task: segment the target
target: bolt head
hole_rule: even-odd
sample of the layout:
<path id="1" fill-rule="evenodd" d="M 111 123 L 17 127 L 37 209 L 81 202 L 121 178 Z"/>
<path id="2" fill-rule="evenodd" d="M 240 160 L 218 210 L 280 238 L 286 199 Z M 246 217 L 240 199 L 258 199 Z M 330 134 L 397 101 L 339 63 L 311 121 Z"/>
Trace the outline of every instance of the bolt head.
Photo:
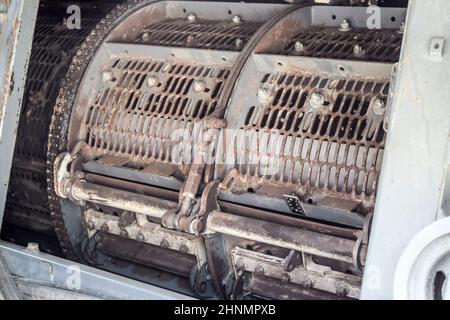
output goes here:
<path id="1" fill-rule="evenodd" d="M 148 87 L 151 88 L 157 86 L 159 82 L 158 78 L 154 76 L 148 76 L 146 82 Z"/>
<path id="2" fill-rule="evenodd" d="M 196 38 L 192 35 L 188 35 L 187 39 L 186 37 L 186 41 L 189 45 L 189 43 L 193 43 L 195 39 Z"/>
<path id="3" fill-rule="evenodd" d="M 341 283 L 338 283 L 336 286 L 336 294 L 340 297 L 345 297 L 348 293 L 348 289 L 345 284 Z"/>
<path id="4" fill-rule="evenodd" d="M 111 81 L 111 80 L 113 77 L 113 73 L 110 71 L 104 71 L 102 74 L 102 80 L 103 82 L 107 82 Z"/>
<path id="5" fill-rule="evenodd" d="M 236 48 L 241 48 L 242 44 L 243 44 L 243 40 L 239 38 L 235 40 L 235 44 Z"/>
<path id="6" fill-rule="evenodd" d="M 398 33 L 404 33 L 405 29 L 405 25 L 406 25 L 404 21 L 403 21 L 400 26 L 399 31 L 398 29 Z"/>
<path id="7" fill-rule="evenodd" d="M 338 30 L 345 32 L 351 30 L 351 26 L 349 21 L 346 19 L 345 19 L 341 22 L 340 27 L 340 29 Z"/>
<path id="8" fill-rule="evenodd" d="M 356 57 L 360 57 L 364 56 L 365 52 L 365 50 L 359 45 L 355 45 L 353 50 L 354 54 Z"/>
<path id="9" fill-rule="evenodd" d="M 191 13 L 192 14 L 189 14 L 187 18 L 188 18 L 188 21 L 192 22 L 196 21 L 196 15 Z"/>
<path id="10" fill-rule="evenodd" d="M 193 88 L 194 92 L 200 93 L 198 92 L 204 92 L 206 88 L 206 86 L 205 82 L 200 80 L 195 80 L 193 84 Z"/>
<path id="11" fill-rule="evenodd" d="M 372 103 L 372 107 L 373 111 L 376 115 L 384 115 L 385 111 L 386 111 L 386 107 L 384 102 L 380 99 L 379 98 L 375 98 Z"/>
<path id="12" fill-rule="evenodd" d="M 142 40 L 146 42 L 150 39 L 150 36 L 148 32 L 146 32 L 142 34 Z"/>
<path id="13" fill-rule="evenodd" d="M 160 246 L 163 248 L 169 248 L 170 246 L 169 242 L 165 239 L 164 238 L 161 242 Z"/>
<path id="14" fill-rule="evenodd" d="M 140 243 L 145 241 L 145 236 L 141 233 L 140 232 L 137 236 L 136 240 L 138 241 L 136 242 L 140 242 Z"/>
<path id="15" fill-rule="evenodd" d="M 312 93 L 310 99 L 310 103 L 311 107 L 316 108 L 320 108 L 324 106 L 326 100 L 324 95 L 316 92 L 317 93 Z"/>
<path id="16" fill-rule="evenodd" d="M 27 244 L 27 246 L 26 250 L 31 252 L 38 253 L 40 252 L 39 244 L 37 243 L 31 242 Z"/>
<path id="17" fill-rule="evenodd" d="M 185 254 L 189 252 L 189 247 L 188 249 L 187 245 L 183 244 L 180 246 L 180 252 Z"/>
<path id="18" fill-rule="evenodd" d="M 107 224 L 103 224 L 101 227 L 101 231 L 107 233 L 109 230 L 109 228 Z"/>
<path id="19" fill-rule="evenodd" d="M 237 15 L 235 15 L 232 19 L 233 23 L 236 23 L 237 24 L 241 22 L 241 17 Z"/>
<path id="20" fill-rule="evenodd" d="M 262 103 L 264 103 L 268 101 L 270 97 L 270 91 L 264 88 L 260 88 L 259 90 L 258 88 L 257 96 L 258 100 Z"/>
<path id="21" fill-rule="evenodd" d="M 294 47 L 295 45 L 295 51 L 297 52 L 301 52 L 305 51 L 305 48 L 302 42 L 298 41 L 296 41 Z"/>

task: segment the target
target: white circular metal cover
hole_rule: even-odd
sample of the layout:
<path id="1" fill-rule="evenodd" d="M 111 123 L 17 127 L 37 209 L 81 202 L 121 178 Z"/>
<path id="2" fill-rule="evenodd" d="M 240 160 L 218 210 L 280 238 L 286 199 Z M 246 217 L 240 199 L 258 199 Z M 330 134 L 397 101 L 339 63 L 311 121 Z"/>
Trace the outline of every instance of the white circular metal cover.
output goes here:
<path id="1" fill-rule="evenodd" d="M 450 275 L 450 218 L 445 218 L 434 223 L 424 229 L 412 239 L 404 251 L 397 266 L 394 279 L 394 299 L 399 300 L 438 300 L 442 299 L 446 300 L 450 299 L 450 287 L 448 279 Z"/>

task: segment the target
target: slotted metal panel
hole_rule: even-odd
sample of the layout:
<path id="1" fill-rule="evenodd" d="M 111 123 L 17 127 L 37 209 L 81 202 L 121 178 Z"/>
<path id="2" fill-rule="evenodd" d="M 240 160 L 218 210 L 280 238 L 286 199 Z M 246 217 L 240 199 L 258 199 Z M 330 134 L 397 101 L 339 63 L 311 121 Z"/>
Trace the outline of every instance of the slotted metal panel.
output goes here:
<path id="1" fill-rule="evenodd" d="M 207 66 L 199 64 L 190 64 L 160 60 L 126 58 L 113 61 L 111 71 L 114 77 L 110 86 L 102 86 L 96 90 L 91 105 L 86 110 L 82 130 L 86 133 L 85 140 L 91 148 L 91 152 L 96 156 L 107 154 L 125 156 L 142 164 L 147 163 L 153 160 L 172 161 L 172 152 L 174 145 L 178 143 L 173 136 L 175 130 L 182 129 L 192 134 L 195 129 L 195 123 L 203 119 L 214 111 L 225 81 L 229 74 L 228 68 Z M 201 85 L 200 90 L 195 88 L 196 83 Z"/>
<path id="2" fill-rule="evenodd" d="M 249 108 L 236 139 L 234 147 L 237 155 L 237 168 L 242 175 L 259 178 L 278 183 L 297 184 L 309 192 L 315 190 L 346 194 L 352 197 L 361 199 L 374 197 L 376 184 L 380 170 L 386 133 L 383 128 L 383 116 L 375 117 L 371 108 L 372 99 L 379 97 L 383 99 L 389 93 L 389 83 L 372 80 L 339 79 L 305 73 L 279 74 L 266 74 L 261 81 L 262 86 L 271 87 L 272 97 L 268 102 L 259 104 Z M 322 91 L 329 93 L 325 105 L 319 108 L 312 107 L 310 103 L 311 94 Z"/>
<path id="3" fill-rule="evenodd" d="M 232 93 L 226 114 L 229 132 L 223 133 L 218 148 L 218 160 L 216 166 L 216 178 L 226 177 L 222 185 L 230 197 L 246 205 L 261 205 L 247 200 L 253 193 L 258 199 L 269 198 L 280 204 L 263 203 L 272 210 L 288 213 L 292 208 L 285 209 L 286 201 L 291 197 L 309 208 L 300 210 L 309 217 L 331 221 L 344 221 L 343 216 L 360 217 L 372 212 L 375 202 L 378 178 L 380 174 L 387 132 L 384 127 L 393 63 L 398 61 L 403 35 L 399 25 L 404 13 L 391 11 L 389 19 L 382 20 L 382 29 L 370 30 L 366 28 L 366 12 L 360 8 L 352 8 L 351 22 L 348 28 L 340 28 L 340 22 L 350 15 L 343 7 L 332 7 L 328 13 L 326 7 L 318 6 L 311 11 L 300 9 L 286 15 L 270 30 L 266 32 L 248 60 Z"/>
<path id="4" fill-rule="evenodd" d="M 154 24 L 144 30 L 140 35 L 136 42 L 146 44 L 166 46 L 187 47 L 208 49 L 223 50 L 240 51 L 261 24 L 257 22 L 241 22 L 235 23 L 231 20 L 223 21 L 218 21 L 202 19 L 198 19 L 192 22 L 187 22 L 184 17 L 179 19 L 168 19 Z"/>
<path id="5" fill-rule="evenodd" d="M 355 60 L 379 62 L 397 62 L 399 59 L 403 35 L 400 31 L 394 30 L 372 30 L 359 28 L 351 29 L 348 31 L 340 31 L 339 28 L 331 27 L 313 26 L 302 30 L 281 50 L 281 54 L 321 58 Z M 355 46 L 360 46 L 364 53 L 359 52 L 355 54 Z"/>

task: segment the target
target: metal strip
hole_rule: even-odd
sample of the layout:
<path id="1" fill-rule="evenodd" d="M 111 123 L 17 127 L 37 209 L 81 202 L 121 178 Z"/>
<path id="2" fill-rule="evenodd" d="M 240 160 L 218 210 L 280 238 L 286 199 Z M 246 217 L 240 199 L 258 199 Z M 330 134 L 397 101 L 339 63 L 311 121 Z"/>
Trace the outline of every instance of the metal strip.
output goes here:
<path id="1" fill-rule="evenodd" d="M 21 247 L 0 241 L 0 249 L 14 275 L 20 279 L 27 279 L 27 282 L 32 282 L 51 287 L 79 293 L 104 299 L 164 300 L 193 299 L 187 296 L 146 284 L 93 268 L 82 265 L 46 254 L 33 252 L 28 251 Z"/>

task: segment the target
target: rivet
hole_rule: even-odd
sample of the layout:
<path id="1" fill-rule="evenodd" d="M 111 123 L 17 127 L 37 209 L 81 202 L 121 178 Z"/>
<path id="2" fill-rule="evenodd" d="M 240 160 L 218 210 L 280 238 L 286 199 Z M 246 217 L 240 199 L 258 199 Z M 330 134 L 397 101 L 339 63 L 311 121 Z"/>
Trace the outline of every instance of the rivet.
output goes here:
<path id="1" fill-rule="evenodd" d="M 237 15 L 236 15 L 232 18 L 232 22 L 237 24 L 241 22 L 241 17 Z"/>
<path id="2" fill-rule="evenodd" d="M 137 238 L 136 237 L 137 242 L 141 242 L 140 243 L 145 241 L 145 237 L 142 233 L 138 233 Z"/>
<path id="3" fill-rule="evenodd" d="M 165 248 L 165 249 L 170 247 L 170 246 L 169 242 L 165 239 L 164 238 L 161 242 L 160 246 L 163 248 Z"/>

